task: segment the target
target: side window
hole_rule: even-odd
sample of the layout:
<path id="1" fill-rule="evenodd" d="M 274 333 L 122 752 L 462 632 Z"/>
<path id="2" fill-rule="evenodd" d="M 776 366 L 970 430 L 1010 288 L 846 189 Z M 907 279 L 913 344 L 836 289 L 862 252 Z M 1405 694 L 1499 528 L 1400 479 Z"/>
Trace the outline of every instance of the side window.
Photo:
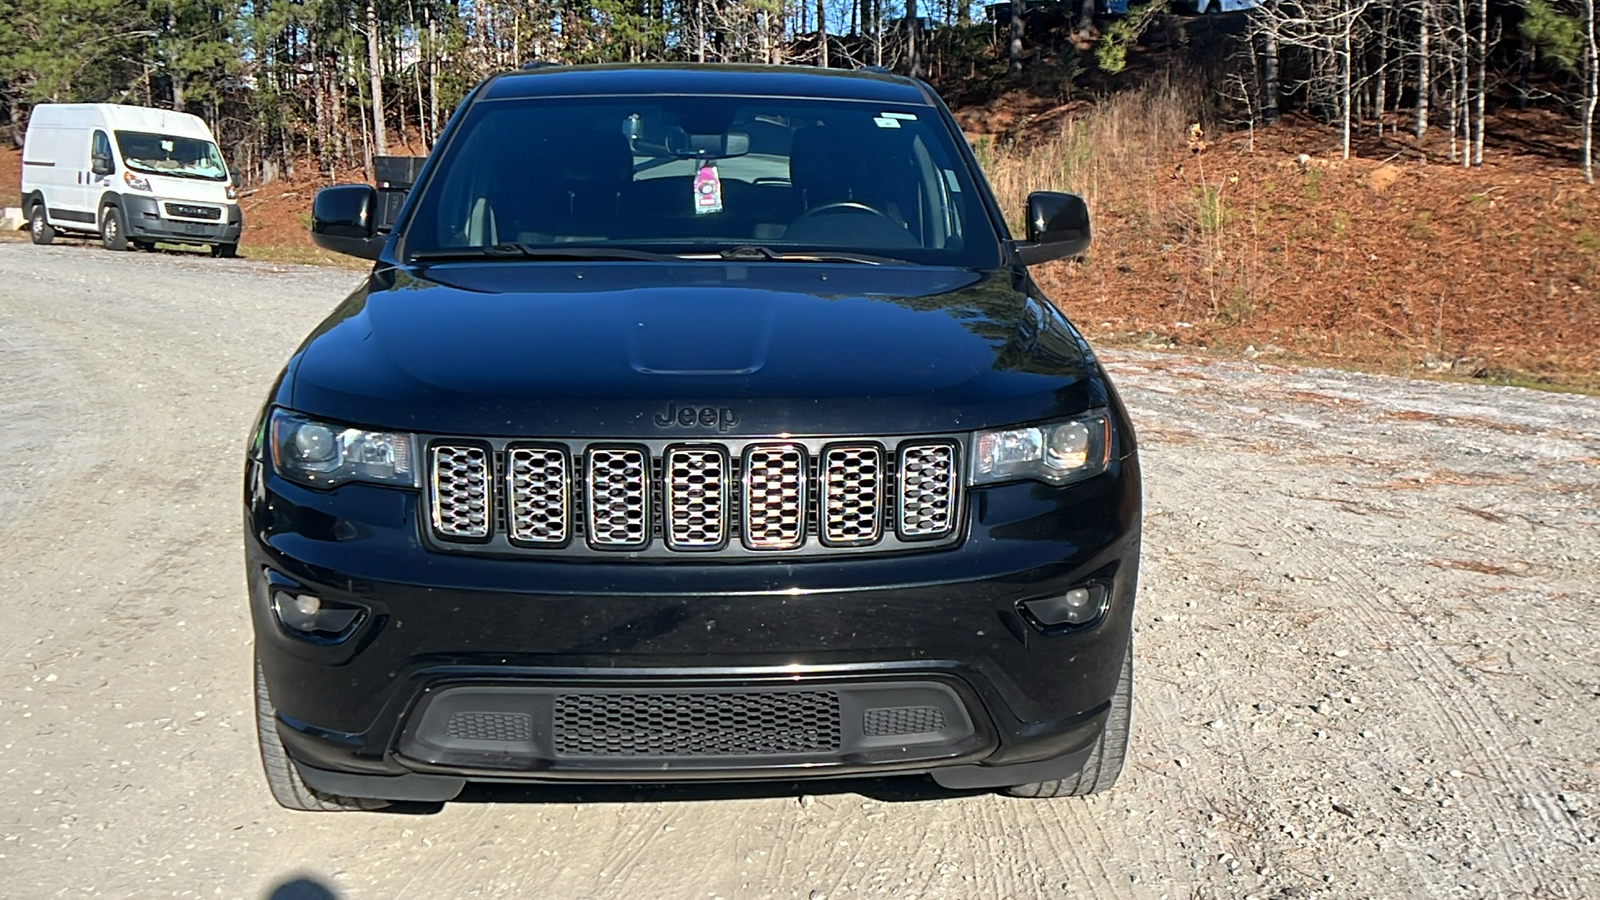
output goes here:
<path id="1" fill-rule="evenodd" d="M 92 167 L 100 174 L 109 174 L 111 170 L 111 161 L 113 157 L 109 139 L 105 132 L 96 130 L 93 136 L 91 162 Z"/>

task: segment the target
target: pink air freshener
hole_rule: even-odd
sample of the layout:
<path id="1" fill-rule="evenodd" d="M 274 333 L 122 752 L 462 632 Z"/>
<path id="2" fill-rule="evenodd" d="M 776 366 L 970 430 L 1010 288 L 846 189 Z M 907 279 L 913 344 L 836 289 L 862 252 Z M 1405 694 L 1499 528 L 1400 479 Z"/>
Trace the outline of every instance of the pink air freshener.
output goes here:
<path id="1" fill-rule="evenodd" d="M 720 179 L 715 167 L 707 163 L 699 169 L 693 183 L 696 214 L 708 214 L 721 212 L 723 208 Z"/>

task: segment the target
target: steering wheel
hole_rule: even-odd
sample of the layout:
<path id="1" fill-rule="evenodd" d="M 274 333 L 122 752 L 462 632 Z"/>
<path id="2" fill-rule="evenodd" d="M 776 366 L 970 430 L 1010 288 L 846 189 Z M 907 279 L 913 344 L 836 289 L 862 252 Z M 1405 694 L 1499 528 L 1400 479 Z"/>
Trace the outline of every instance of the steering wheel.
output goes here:
<path id="1" fill-rule="evenodd" d="M 791 225 L 791 228 L 807 220 L 826 213 L 846 211 L 863 213 L 875 216 L 898 226 L 890 216 L 875 208 L 859 201 L 837 201 L 824 204 L 807 210 L 797 217 Z"/>

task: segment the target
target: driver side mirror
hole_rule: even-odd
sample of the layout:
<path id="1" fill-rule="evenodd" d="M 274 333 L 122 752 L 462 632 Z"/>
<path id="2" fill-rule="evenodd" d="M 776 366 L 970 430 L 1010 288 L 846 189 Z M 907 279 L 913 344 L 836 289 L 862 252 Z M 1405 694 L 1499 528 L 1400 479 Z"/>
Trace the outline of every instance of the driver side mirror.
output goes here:
<path id="1" fill-rule="evenodd" d="M 113 162 L 110 157 L 104 156 L 96 156 L 92 157 L 91 170 L 95 176 L 106 176 L 114 173 L 114 167 Z"/>
<path id="2" fill-rule="evenodd" d="M 1080 255 L 1088 249 L 1091 239 L 1090 220 L 1086 203 L 1080 195 L 1070 193 L 1048 192 L 1032 192 L 1027 199 L 1027 240 L 1015 245 L 1016 256 L 1025 266 Z"/>
<path id="3" fill-rule="evenodd" d="M 377 260 L 387 235 L 376 235 L 373 220 L 376 203 L 376 191 L 371 186 L 363 184 L 333 186 L 319 190 L 314 197 L 311 220 L 311 237 L 314 244 L 328 250 L 365 259 Z"/>

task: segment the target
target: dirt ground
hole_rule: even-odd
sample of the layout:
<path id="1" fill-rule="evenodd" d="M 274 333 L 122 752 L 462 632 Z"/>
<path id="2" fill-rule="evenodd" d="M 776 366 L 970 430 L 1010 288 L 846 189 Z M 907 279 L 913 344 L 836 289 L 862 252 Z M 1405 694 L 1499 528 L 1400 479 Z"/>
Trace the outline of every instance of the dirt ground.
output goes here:
<path id="1" fill-rule="evenodd" d="M 939 791 L 920 779 L 719 787 L 476 790 L 437 814 L 291 814 L 272 804 L 259 770 L 251 708 L 250 632 L 241 566 L 239 480 L 246 428 L 284 358 L 359 276 L 333 269 L 6 243 L 0 245 L 0 713 L 0 895 L 31 898 L 752 897 L 1600 897 L 1600 549 L 1600 399 L 1475 384 L 1439 383 L 1136 350 L 1104 354 L 1141 430 L 1146 477 L 1146 557 L 1136 621 L 1136 697 L 1130 763 L 1114 792 L 1088 800 L 1037 801 Z"/>

